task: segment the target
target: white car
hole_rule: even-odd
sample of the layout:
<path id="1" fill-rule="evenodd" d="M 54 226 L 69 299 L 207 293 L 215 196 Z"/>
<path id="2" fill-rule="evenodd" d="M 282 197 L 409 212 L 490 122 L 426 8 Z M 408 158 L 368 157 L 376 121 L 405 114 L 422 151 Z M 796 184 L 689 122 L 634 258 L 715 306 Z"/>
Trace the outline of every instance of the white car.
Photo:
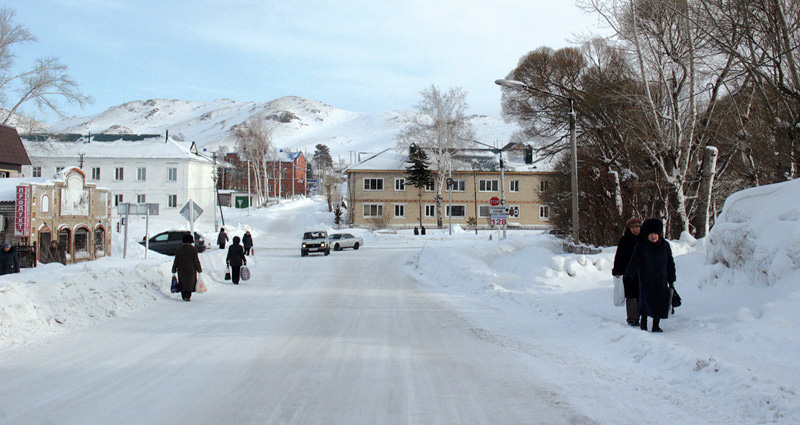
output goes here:
<path id="1" fill-rule="evenodd" d="M 339 233 L 335 234 L 330 234 L 330 243 L 333 247 L 334 251 L 339 251 L 345 248 L 351 248 L 355 250 L 358 250 L 360 246 L 363 246 L 364 242 L 361 237 L 357 237 L 351 234 L 347 233 Z"/>

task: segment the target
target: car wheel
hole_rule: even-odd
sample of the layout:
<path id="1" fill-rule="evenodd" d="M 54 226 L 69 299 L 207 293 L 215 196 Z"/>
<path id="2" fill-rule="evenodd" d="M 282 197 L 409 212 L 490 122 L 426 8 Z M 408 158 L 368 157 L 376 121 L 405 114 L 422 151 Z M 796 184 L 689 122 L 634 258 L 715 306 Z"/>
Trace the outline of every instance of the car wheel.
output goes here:
<path id="1" fill-rule="evenodd" d="M 301 250 L 301 257 L 303 257 L 307 256 L 308 252 L 304 250 Z"/>
<path id="2" fill-rule="evenodd" d="M 359 244 L 360 243 L 356 242 L 353 247 L 354 250 L 358 250 L 359 248 Z"/>
<path id="3" fill-rule="evenodd" d="M 334 245 L 334 251 L 340 251 L 341 249 L 340 245 L 338 243 Z"/>
<path id="4" fill-rule="evenodd" d="M 328 249 L 326 249 L 324 253 L 325 256 L 328 256 L 330 254 L 330 250 Z"/>

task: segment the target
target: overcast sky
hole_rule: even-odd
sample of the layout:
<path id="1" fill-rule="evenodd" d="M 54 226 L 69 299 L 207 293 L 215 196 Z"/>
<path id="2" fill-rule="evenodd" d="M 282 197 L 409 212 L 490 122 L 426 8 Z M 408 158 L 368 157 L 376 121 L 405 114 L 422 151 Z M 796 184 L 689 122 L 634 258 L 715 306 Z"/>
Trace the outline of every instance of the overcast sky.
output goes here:
<path id="1" fill-rule="evenodd" d="M 17 70 L 30 66 L 37 57 L 56 56 L 69 68 L 69 74 L 80 84 L 82 91 L 96 100 L 84 109 L 65 105 L 67 115 L 92 115 L 128 101 L 153 99 L 267 101 L 292 94 L 352 111 L 371 112 L 411 109 L 420 101 L 420 91 L 433 84 L 441 88 L 460 87 L 468 92 L 469 113 L 500 116 L 500 89 L 492 82 L 509 74 L 523 54 L 540 46 L 558 48 L 572 45 L 577 35 L 601 31 L 596 17 L 582 13 L 571 0 L 297 0 L 293 1 L 253 0 L 196 0 L 190 1 L 152 0 L 17 0 L 0 2 L 18 13 L 14 21 L 25 26 L 39 41 L 16 48 Z M 36 112 L 36 117 L 49 123 L 58 117 Z"/>

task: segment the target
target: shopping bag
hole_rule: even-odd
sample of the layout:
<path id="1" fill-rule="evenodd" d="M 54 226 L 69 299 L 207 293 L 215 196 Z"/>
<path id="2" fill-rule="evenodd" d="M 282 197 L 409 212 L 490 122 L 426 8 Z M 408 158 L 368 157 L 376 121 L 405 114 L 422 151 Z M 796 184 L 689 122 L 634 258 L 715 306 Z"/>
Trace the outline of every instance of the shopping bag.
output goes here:
<path id="1" fill-rule="evenodd" d="M 246 281 L 250 279 L 251 275 L 249 269 L 246 265 L 243 265 L 240 270 L 240 276 L 242 280 Z"/>
<path id="2" fill-rule="evenodd" d="M 172 276 L 171 285 L 171 293 L 177 293 L 181 292 L 177 277 L 174 273 Z"/>
<path id="3" fill-rule="evenodd" d="M 224 275 L 224 280 L 231 280 L 231 276 L 230 269 L 228 266 L 226 269 L 225 277 Z"/>
<path id="4" fill-rule="evenodd" d="M 203 293 L 207 291 L 207 288 L 204 282 L 201 274 L 198 274 L 197 277 L 196 292 L 199 293 Z"/>
<path id="5" fill-rule="evenodd" d="M 624 305 L 625 301 L 624 285 L 621 277 L 614 276 L 614 286 L 613 297 L 614 305 L 618 307 Z"/>

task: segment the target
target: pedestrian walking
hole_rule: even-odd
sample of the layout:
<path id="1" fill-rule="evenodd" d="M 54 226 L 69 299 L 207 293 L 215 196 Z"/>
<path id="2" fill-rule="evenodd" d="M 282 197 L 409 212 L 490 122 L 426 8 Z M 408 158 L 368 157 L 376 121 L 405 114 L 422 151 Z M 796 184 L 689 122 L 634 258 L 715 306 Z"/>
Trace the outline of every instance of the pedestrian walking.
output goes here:
<path id="1" fill-rule="evenodd" d="M 660 319 L 668 318 L 668 313 L 671 308 L 670 301 L 670 290 L 674 285 L 676 278 L 675 265 L 669 242 L 663 238 L 663 222 L 658 219 L 649 219 L 642 223 L 639 238 L 625 273 L 625 278 L 639 277 L 639 296 L 638 305 L 640 317 L 640 326 L 641 330 L 647 330 L 647 317 L 653 317 L 652 332 L 662 332 L 660 325 Z"/>
<path id="2" fill-rule="evenodd" d="M 624 288 L 627 319 L 628 326 L 639 326 L 638 300 L 639 296 L 639 284 L 638 277 L 628 278 L 624 276 L 634 250 L 641 228 L 641 220 L 633 216 L 626 223 L 626 228 L 624 234 L 619 240 L 614 260 L 614 265 L 612 271 L 612 275 L 616 278 L 622 278 Z"/>
<path id="3" fill-rule="evenodd" d="M 224 228 L 221 228 L 219 233 L 218 236 L 217 243 L 219 247 L 219 249 L 224 249 L 229 239 L 226 233 Z"/>
<path id="4" fill-rule="evenodd" d="M 202 272 L 202 267 L 198 257 L 197 251 L 193 243 L 193 236 L 188 234 L 183 236 L 183 244 L 176 251 L 172 269 L 173 274 L 177 273 L 179 285 L 181 289 L 181 294 L 184 301 L 190 301 L 192 292 L 196 292 L 197 274 Z"/>
<path id="5" fill-rule="evenodd" d="M 233 283 L 238 285 L 240 278 L 240 273 L 242 265 L 246 265 L 246 257 L 244 252 L 244 248 L 240 245 L 240 238 L 236 235 L 232 241 L 232 245 L 229 247 L 226 259 L 226 263 L 231 269 L 231 278 Z"/>
<path id="6" fill-rule="evenodd" d="M 251 253 L 251 249 L 253 246 L 253 240 L 251 235 L 249 231 L 246 231 L 245 235 L 242 238 L 242 242 L 244 250 L 245 255 L 250 255 Z"/>
<path id="7" fill-rule="evenodd" d="M 18 254 L 11 246 L 10 242 L 4 242 L 0 250 L 0 275 L 15 273 L 20 273 L 20 263 Z"/>

